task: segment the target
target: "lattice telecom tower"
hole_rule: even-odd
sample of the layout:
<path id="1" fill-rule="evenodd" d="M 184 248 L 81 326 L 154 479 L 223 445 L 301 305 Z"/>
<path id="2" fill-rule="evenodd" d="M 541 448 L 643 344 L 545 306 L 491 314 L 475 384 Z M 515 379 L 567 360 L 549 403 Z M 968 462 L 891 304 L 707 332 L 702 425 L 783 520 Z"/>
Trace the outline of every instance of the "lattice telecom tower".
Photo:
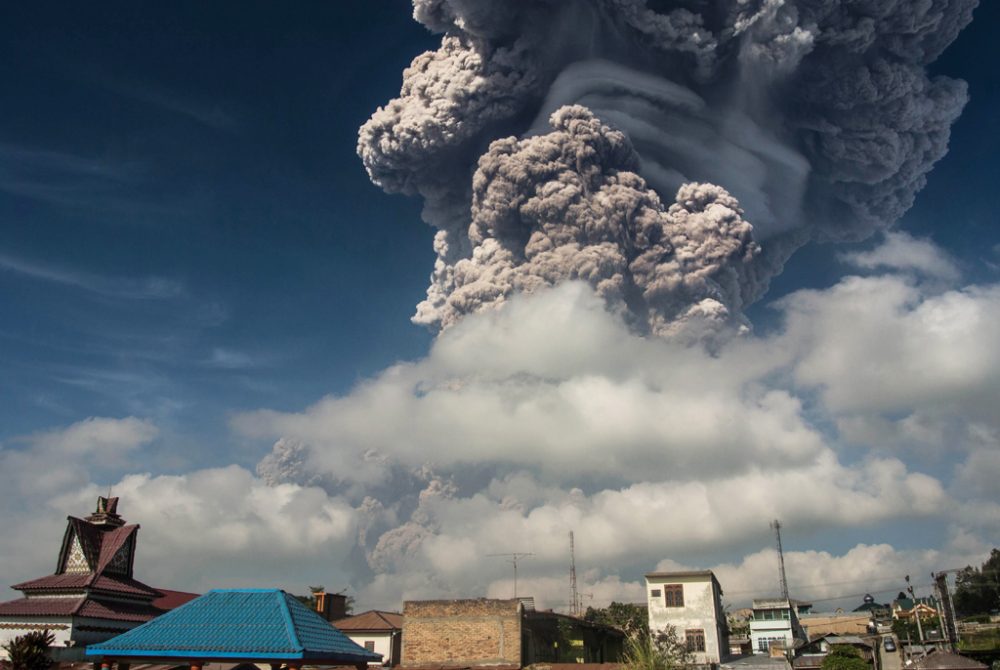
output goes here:
<path id="1" fill-rule="evenodd" d="M 575 562 L 575 550 L 574 533 L 570 530 L 569 537 L 571 559 L 570 572 L 570 588 L 571 592 L 570 609 L 571 616 L 580 616 L 580 611 L 581 607 L 580 596 L 578 589 Z"/>
<path id="2" fill-rule="evenodd" d="M 769 526 L 775 531 L 779 566 L 779 573 L 781 596 L 785 601 L 789 599 L 788 585 L 787 582 L 783 555 L 783 551 L 780 532 L 781 526 L 779 519 L 775 519 Z"/>

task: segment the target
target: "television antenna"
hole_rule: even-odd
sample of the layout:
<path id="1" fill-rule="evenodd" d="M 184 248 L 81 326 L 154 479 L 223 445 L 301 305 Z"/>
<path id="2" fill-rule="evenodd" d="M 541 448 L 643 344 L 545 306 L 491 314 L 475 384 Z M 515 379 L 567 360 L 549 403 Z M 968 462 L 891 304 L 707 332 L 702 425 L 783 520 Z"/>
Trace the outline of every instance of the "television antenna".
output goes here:
<path id="1" fill-rule="evenodd" d="M 514 598 L 517 599 L 517 566 L 519 560 L 525 557 L 533 556 L 534 554 L 530 552 L 510 552 L 508 553 L 503 553 L 487 554 L 487 557 L 505 557 L 513 566 L 513 582 Z"/>

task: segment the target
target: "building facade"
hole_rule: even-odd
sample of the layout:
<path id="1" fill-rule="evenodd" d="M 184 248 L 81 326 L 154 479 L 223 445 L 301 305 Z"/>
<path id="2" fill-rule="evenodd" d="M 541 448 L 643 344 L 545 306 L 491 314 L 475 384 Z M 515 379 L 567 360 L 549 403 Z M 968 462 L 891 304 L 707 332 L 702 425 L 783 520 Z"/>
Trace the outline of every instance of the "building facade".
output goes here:
<path id="1" fill-rule="evenodd" d="M 646 575 L 646 591 L 650 633 L 654 635 L 672 627 L 680 641 L 685 641 L 696 665 L 718 665 L 729 653 L 728 629 L 721 599 L 723 592 L 713 571 L 697 571 L 652 572 Z"/>
<path id="2" fill-rule="evenodd" d="M 346 635 L 353 641 L 367 650 L 382 655 L 381 665 L 394 666 L 400 664 L 403 621 L 402 615 L 395 612 L 372 610 L 360 614 L 334 621 L 333 625 Z M 379 663 L 372 661 L 369 665 L 379 665 Z"/>
<path id="3" fill-rule="evenodd" d="M 622 660 L 624 634 L 617 629 L 549 611 L 536 611 L 530 598 L 500 600 L 481 598 L 457 600 L 405 601 L 403 610 L 402 667 L 483 667 L 511 669 L 520 668 L 537 663 L 613 663 Z"/>
<path id="4" fill-rule="evenodd" d="M 798 608 L 788 599 L 777 598 L 753 599 L 753 612 L 750 622 L 751 643 L 755 654 L 783 654 L 795 648 L 797 641 L 805 641 L 805 636 L 798 619 Z"/>

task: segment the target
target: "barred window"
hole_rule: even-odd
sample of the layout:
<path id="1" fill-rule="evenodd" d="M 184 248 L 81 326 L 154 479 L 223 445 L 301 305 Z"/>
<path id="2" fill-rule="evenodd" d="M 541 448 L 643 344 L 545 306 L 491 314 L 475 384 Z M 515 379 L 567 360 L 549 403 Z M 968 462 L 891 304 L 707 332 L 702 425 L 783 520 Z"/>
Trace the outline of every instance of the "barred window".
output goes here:
<path id="1" fill-rule="evenodd" d="M 679 584 L 664 585 L 665 607 L 684 607 L 683 590 L 683 585 Z"/>
<path id="2" fill-rule="evenodd" d="M 705 638 L 703 629 L 689 629 L 685 631 L 685 637 L 688 651 L 695 652 L 705 652 Z"/>

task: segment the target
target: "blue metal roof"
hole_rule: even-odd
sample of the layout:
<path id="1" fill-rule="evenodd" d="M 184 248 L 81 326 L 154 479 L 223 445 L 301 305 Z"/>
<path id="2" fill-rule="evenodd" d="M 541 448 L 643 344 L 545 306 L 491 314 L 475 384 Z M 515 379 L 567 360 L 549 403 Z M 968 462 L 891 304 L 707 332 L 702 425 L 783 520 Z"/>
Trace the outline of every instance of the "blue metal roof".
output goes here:
<path id="1" fill-rule="evenodd" d="M 323 618 L 290 595 L 278 589 L 232 589 L 211 591 L 134 629 L 105 642 L 88 646 L 86 655 L 126 657 L 241 658 L 268 660 L 322 659 L 350 663 L 381 660 L 381 655 L 370 652 L 352 641 Z"/>

